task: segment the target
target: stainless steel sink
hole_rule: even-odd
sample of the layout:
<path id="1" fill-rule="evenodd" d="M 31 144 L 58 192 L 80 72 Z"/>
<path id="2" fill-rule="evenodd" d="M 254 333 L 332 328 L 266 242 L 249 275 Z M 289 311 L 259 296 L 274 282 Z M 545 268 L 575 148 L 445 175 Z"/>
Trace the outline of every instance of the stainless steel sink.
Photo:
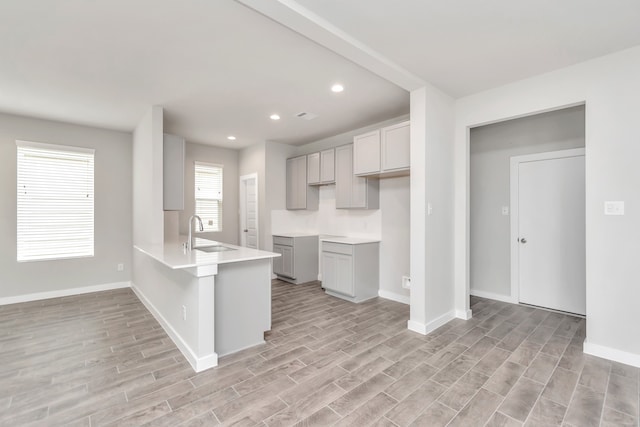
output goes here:
<path id="1" fill-rule="evenodd" d="M 213 246 L 209 246 L 195 247 L 194 249 L 201 251 L 210 253 L 215 252 L 219 252 L 236 250 L 236 249 L 220 245 L 211 245 Z"/>

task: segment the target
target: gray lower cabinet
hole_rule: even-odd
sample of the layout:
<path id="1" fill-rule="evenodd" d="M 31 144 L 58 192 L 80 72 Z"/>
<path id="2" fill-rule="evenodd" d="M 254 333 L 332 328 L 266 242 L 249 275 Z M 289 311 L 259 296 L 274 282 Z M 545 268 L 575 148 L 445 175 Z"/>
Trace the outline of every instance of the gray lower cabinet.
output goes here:
<path id="1" fill-rule="evenodd" d="M 371 243 L 352 244 L 329 242 L 323 241 L 321 254 L 322 268 L 322 286 L 327 294 L 358 303 L 378 296 L 379 282 L 379 243 L 375 242 Z"/>
<path id="2" fill-rule="evenodd" d="M 281 280 L 296 284 L 304 283 L 317 280 L 318 276 L 318 235 L 273 235 L 273 252 L 277 253 L 282 256 L 273 259 L 273 272 Z"/>

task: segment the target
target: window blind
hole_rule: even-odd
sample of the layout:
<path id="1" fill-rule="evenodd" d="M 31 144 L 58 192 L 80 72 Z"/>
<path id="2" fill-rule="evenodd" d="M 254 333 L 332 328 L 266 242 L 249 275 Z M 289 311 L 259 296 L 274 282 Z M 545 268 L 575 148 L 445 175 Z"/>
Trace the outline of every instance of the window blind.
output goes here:
<path id="1" fill-rule="evenodd" d="M 195 162 L 195 213 L 202 219 L 204 227 L 204 231 L 213 232 L 217 232 L 222 231 L 222 213 L 223 191 L 223 167 L 220 165 L 209 164 L 200 162 Z"/>
<path id="2" fill-rule="evenodd" d="M 94 150 L 81 148 L 21 141 L 17 141 L 17 261 L 44 260 L 94 256 Z"/>

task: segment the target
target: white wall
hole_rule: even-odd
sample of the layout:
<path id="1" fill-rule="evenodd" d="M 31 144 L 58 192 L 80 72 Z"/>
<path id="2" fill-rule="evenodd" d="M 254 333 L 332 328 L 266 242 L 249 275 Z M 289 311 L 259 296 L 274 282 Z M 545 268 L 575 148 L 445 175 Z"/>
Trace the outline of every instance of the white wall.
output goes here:
<path id="1" fill-rule="evenodd" d="M 408 303 L 410 293 L 408 289 L 403 289 L 401 285 L 402 276 L 410 276 L 410 258 L 409 254 L 410 230 L 410 177 L 397 177 L 380 179 L 380 188 L 381 239 L 380 248 L 380 290 L 382 296 L 391 296 L 395 299 Z"/>
<path id="2" fill-rule="evenodd" d="M 511 300 L 510 254 L 510 216 L 502 214 L 501 207 L 510 205 L 510 158 L 514 156 L 584 147 L 585 133 L 585 106 L 579 106 L 474 128 L 470 132 L 470 234 L 470 286 L 472 294 L 492 298 Z"/>
<path id="3" fill-rule="evenodd" d="M 184 191 L 185 203 L 185 209 L 179 212 L 179 234 L 188 235 L 188 220 L 195 211 L 195 189 L 194 162 L 199 161 L 216 164 L 223 165 L 223 219 L 221 232 L 213 232 L 197 233 L 201 237 L 237 245 L 239 237 L 239 183 L 238 164 L 239 152 L 235 150 L 192 143 L 187 143 L 185 151 L 185 187 Z"/>
<path id="4" fill-rule="evenodd" d="M 638 188 L 640 169 L 637 165 L 640 154 L 640 140 L 638 128 L 640 113 L 640 47 L 630 49 L 461 99 L 456 102 L 455 170 L 456 178 L 456 214 L 455 223 L 456 265 L 456 308 L 461 309 L 468 308 L 468 294 L 469 192 L 469 127 L 532 114 L 586 102 L 586 241 L 587 287 L 587 336 L 584 351 L 640 367 L 640 340 L 636 331 L 638 302 L 640 298 L 640 288 L 637 284 L 638 258 L 640 251 L 640 192 Z M 603 202 L 607 200 L 625 200 L 625 216 L 603 216 Z"/>
<path id="5" fill-rule="evenodd" d="M 153 106 L 148 110 L 139 123 L 133 133 L 133 244 L 147 243 L 152 244 L 162 244 L 164 240 L 163 182 L 163 111 L 161 107 Z"/>
<path id="6" fill-rule="evenodd" d="M 455 311 L 454 301 L 453 282 L 453 174 L 451 166 L 453 162 L 453 146 L 454 100 L 434 87 L 426 86 L 411 92 L 411 211 L 410 215 L 411 229 L 411 289 L 409 329 L 425 334 L 435 329 L 455 317 L 468 318 L 467 311 Z"/>
<path id="7" fill-rule="evenodd" d="M 63 123 L 5 114 L 0 114 L 0 197 L 3 201 L 0 205 L 0 235 L 2 239 L 0 246 L 0 299 L 44 292 L 52 292 L 131 280 L 131 216 L 131 134 Z M 16 139 L 39 142 L 94 148 L 95 152 L 95 257 L 51 261 L 17 262 L 16 235 L 16 158 Z M 117 263 L 125 263 L 125 271 L 117 272 Z"/>

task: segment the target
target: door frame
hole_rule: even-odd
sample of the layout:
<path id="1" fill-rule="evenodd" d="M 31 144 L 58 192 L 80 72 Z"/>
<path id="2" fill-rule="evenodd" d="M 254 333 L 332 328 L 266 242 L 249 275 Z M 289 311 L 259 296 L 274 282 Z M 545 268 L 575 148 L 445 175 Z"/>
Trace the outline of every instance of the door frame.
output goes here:
<path id="1" fill-rule="evenodd" d="M 246 247 L 246 236 L 243 230 L 246 223 L 246 206 L 245 202 L 246 198 L 244 182 L 251 179 L 255 179 L 255 184 L 256 188 L 255 195 L 256 217 L 256 248 L 259 248 L 259 202 L 258 204 L 259 197 L 258 174 L 256 173 L 249 174 L 240 176 L 239 181 L 239 224 L 240 246 Z"/>
<path id="2" fill-rule="evenodd" d="M 510 209 L 511 213 L 510 222 L 510 227 L 511 283 L 511 299 L 513 303 L 519 304 L 519 244 L 518 237 L 519 211 L 518 207 L 519 203 L 519 165 L 527 162 L 585 156 L 585 148 L 578 148 L 576 149 L 570 149 L 516 156 L 510 157 Z"/>

